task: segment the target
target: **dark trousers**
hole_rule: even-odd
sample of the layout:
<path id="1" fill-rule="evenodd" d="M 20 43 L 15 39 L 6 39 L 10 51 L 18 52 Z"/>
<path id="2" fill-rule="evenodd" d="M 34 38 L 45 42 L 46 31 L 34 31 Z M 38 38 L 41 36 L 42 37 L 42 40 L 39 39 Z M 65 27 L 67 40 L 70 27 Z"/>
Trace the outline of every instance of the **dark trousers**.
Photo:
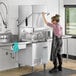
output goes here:
<path id="1" fill-rule="evenodd" d="M 57 63 L 60 64 L 58 66 L 62 66 L 62 57 L 60 53 L 59 54 L 58 52 L 56 57 L 54 57 L 53 61 L 54 67 L 57 67 Z"/>

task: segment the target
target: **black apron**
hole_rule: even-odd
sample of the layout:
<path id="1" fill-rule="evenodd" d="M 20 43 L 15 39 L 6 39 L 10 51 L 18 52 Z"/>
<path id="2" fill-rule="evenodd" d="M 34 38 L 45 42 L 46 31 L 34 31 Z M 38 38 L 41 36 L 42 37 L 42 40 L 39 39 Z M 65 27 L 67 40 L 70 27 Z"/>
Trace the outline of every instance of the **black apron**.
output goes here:
<path id="1" fill-rule="evenodd" d="M 52 42 L 51 53 L 50 60 L 54 61 L 55 57 L 57 57 L 57 53 L 61 54 L 59 53 L 61 53 L 62 45 L 62 37 L 58 38 L 58 37 L 54 35 L 54 32 L 52 38 L 53 39 Z"/>

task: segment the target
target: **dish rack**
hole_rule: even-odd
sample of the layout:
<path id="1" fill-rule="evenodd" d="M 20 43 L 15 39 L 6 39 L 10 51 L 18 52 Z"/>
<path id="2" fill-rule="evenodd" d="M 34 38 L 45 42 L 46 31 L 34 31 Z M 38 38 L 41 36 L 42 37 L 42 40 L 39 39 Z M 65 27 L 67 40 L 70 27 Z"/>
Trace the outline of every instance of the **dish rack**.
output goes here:
<path id="1" fill-rule="evenodd" d="M 33 28 L 27 28 L 29 27 L 25 28 L 22 28 L 20 31 L 19 40 L 22 41 L 30 41 L 34 42 L 39 41 L 43 41 L 47 40 L 50 36 L 50 31 L 46 29 L 43 29 L 39 30 L 41 29 L 37 30 Z"/>

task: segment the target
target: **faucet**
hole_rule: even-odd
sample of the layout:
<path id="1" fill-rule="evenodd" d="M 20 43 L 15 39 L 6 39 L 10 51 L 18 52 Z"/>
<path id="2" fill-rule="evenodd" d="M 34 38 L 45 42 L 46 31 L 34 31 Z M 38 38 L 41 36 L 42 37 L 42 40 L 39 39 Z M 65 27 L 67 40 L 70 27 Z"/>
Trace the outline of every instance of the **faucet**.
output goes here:
<path id="1" fill-rule="evenodd" d="M 0 2 L 0 5 L 4 5 L 6 9 L 6 20 L 4 20 L 2 15 L 0 11 L 0 13 L 3 23 L 5 26 L 6 29 L 7 27 L 7 16 L 8 12 L 6 4 L 4 2 Z"/>

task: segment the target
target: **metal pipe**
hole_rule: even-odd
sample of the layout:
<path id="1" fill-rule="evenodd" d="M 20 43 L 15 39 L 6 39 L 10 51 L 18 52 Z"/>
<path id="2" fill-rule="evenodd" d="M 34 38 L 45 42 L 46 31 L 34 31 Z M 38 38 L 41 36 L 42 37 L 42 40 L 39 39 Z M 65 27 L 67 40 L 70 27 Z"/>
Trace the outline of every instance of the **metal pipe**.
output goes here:
<path id="1" fill-rule="evenodd" d="M 5 6 L 6 10 L 6 22 L 3 18 L 1 12 L 0 13 L 3 23 L 5 26 L 6 29 L 7 27 L 7 16 L 8 12 L 6 4 L 4 2 L 0 2 L 0 6 L 1 4 Z"/>
<path id="2" fill-rule="evenodd" d="M 6 14 L 8 14 L 8 10 L 6 4 L 4 2 L 0 2 L 0 6 L 2 4 L 5 6 L 6 10 Z"/>
<path id="3" fill-rule="evenodd" d="M 1 12 L 0 13 L 2 20 L 3 22 L 3 18 Z"/>
<path id="4" fill-rule="evenodd" d="M 4 20 L 2 16 L 1 11 L 0 13 L 1 17 L 4 25 L 8 25 L 7 24 Z M 5 27 L 6 29 L 6 26 Z"/>

